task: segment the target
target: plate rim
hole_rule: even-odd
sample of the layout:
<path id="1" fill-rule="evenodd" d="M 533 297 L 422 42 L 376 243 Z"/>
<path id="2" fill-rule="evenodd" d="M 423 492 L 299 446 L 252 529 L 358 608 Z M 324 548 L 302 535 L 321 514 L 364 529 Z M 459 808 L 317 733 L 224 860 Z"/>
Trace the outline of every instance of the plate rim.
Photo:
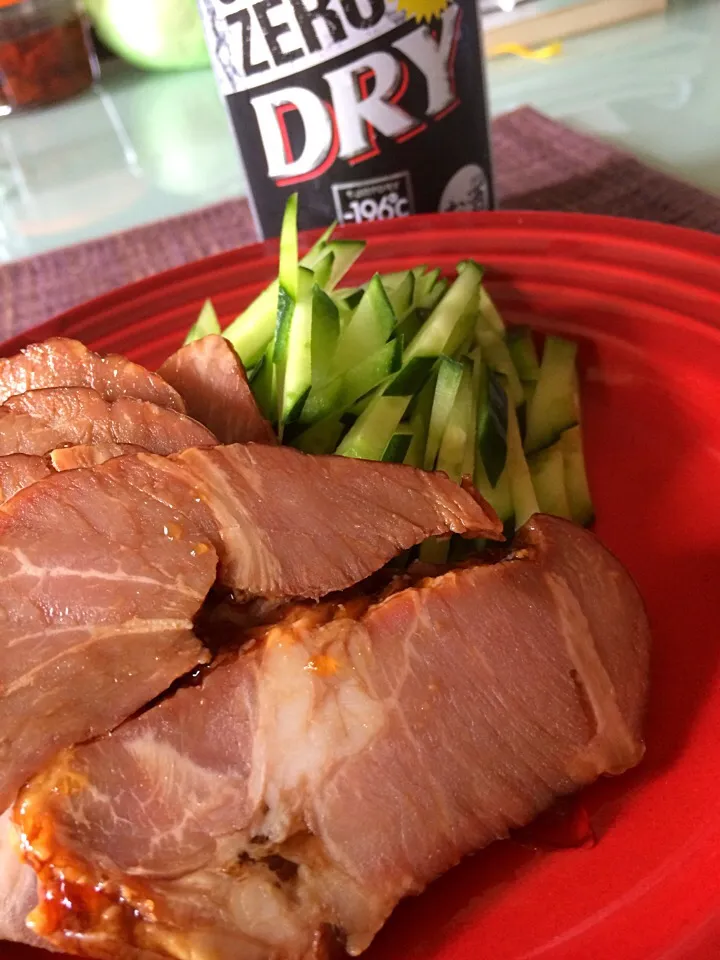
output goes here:
<path id="1" fill-rule="evenodd" d="M 574 234 L 588 236 L 613 234 L 699 258 L 716 259 L 720 276 L 720 235 L 656 221 L 570 211 L 500 210 L 465 213 L 434 213 L 357 225 L 340 225 L 335 229 L 339 237 L 375 240 L 385 238 L 390 240 L 406 232 L 418 233 L 429 232 L 450 234 L 480 229 L 487 223 L 502 230 L 520 229 L 529 233 L 562 230 L 569 221 L 575 224 Z M 57 329 L 59 324 L 71 324 L 91 319 L 92 314 L 124 300 L 131 301 L 156 290 L 158 284 L 175 284 L 195 278 L 198 274 L 277 256 L 278 240 L 274 238 L 242 245 L 173 267 L 108 290 L 59 313 L 0 342 L 0 353 L 7 356 L 28 344 L 52 336 L 63 336 Z M 299 232 L 300 248 L 305 250 L 323 231 L 319 228 Z"/>

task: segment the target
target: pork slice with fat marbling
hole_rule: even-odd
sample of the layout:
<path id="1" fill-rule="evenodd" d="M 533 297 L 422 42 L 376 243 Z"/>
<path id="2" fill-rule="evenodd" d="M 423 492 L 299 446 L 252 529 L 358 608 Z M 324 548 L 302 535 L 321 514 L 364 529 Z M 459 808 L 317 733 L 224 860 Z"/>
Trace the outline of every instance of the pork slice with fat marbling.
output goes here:
<path id="1" fill-rule="evenodd" d="M 251 648 L 216 665 L 197 687 L 187 687 L 106 738 L 68 752 L 24 790 L 14 810 L 15 822 L 44 894 L 30 922 L 54 947 L 93 957 L 138 960 L 149 950 L 161 957 L 201 960 L 306 960 L 323 955 L 320 945 L 331 929 L 354 956 L 367 946 L 400 898 L 419 891 L 462 858 L 530 820 L 554 800 L 606 773 L 619 774 L 643 757 L 641 729 L 647 686 L 649 635 L 643 606 L 628 574 L 591 534 L 560 520 L 537 516 L 523 529 L 514 555 L 494 564 L 471 563 L 367 606 L 324 605 L 294 609 L 284 622 L 258 634 Z M 67 906 L 55 908 L 61 892 Z"/>
<path id="2" fill-rule="evenodd" d="M 112 458 L 133 453 L 144 452 L 142 448 L 133 444 L 99 443 L 94 445 L 82 445 L 58 448 L 46 456 L 22 454 L 12 454 L 0 457 L 0 504 L 4 503 L 18 492 L 39 480 L 49 476 L 56 472 L 98 465 Z"/>
<path id="3" fill-rule="evenodd" d="M 107 442 L 101 442 L 96 444 L 85 444 L 59 448 L 50 453 L 49 458 L 54 470 L 59 472 L 69 470 L 96 466 L 116 457 L 132 454 L 146 452 L 143 448 L 135 444 Z"/>
<path id="4" fill-rule="evenodd" d="M 0 456 L 0 503 L 4 503 L 21 490 L 39 480 L 52 474 L 52 466 L 42 457 L 17 453 L 5 456 Z"/>
<path id="5" fill-rule="evenodd" d="M 114 401 L 106 401 L 93 389 L 81 387 L 59 387 L 31 391 L 9 398 L 0 408 L 0 456 L 16 453 L 44 455 L 61 446 L 100 443 L 127 443 L 164 455 L 177 452 L 191 446 L 213 445 L 217 442 L 213 434 L 203 425 L 183 414 L 147 401 L 124 397 Z"/>
<path id="6" fill-rule="evenodd" d="M 53 475 L 23 490 L 0 508 L 0 615 L 3 625 L 0 643 L 0 809 L 11 801 L 19 785 L 61 748 L 112 728 L 167 688 L 179 676 L 207 659 L 205 650 L 193 634 L 192 621 L 215 579 L 217 556 L 204 528 L 212 523 L 196 522 L 201 507 L 180 511 L 171 504 L 181 498 L 172 483 L 151 474 L 142 490 L 95 470 L 74 470 Z"/>
<path id="7" fill-rule="evenodd" d="M 189 415 L 206 425 L 223 444 L 251 442 L 277 444 L 277 438 L 269 422 L 264 418 L 250 389 L 244 368 L 233 346 L 222 336 L 210 335 L 184 345 L 159 368 L 159 374 L 178 391 L 185 403 Z"/>
<path id="8" fill-rule="evenodd" d="M 221 557 L 219 581 L 243 598 L 287 599 L 319 596 L 345 588 L 373 573 L 401 550 L 430 536 L 459 532 L 474 536 L 499 536 L 500 523 L 484 503 L 443 477 L 396 465 L 307 456 L 285 448 L 253 445 L 225 447 L 223 456 L 207 460 L 201 450 L 185 460 L 144 454 L 117 457 L 95 467 L 54 474 L 22 491 L 0 509 L 0 616 L 4 622 L 0 648 L 0 805 L 10 798 L 21 783 L 59 749 L 109 728 L 156 695 L 204 656 L 190 623 L 215 579 L 217 557 Z"/>
<path id="9" fill-rule="evenodd" d="M 16 355 L 0 360 L 0 403 L 4 403 L 9 397 L 32 390 L 56 387 L 90 387 L 105 399 L 111 401 L 127 396 L 148 401 L 183 412 L 184 404 L 178 393 L 158 375 L 119 355 L 101 356 L 91 351 L 78 340 L 58 337 L 30 345 Z"/>
<path id="10" fill-rule="evenodd" d="M 221 535 L 219 548 L 222 583 L 241 594 L 288 598 L 303 597 L 318 598 L 362 580 L 402 551 L 432 536 L 502 537 L 502 526 L 491 508 L 473 491 L 460 488 L 441 473 L 429 473 L 398 464 L 373 462 L 334 456 L 310 456 L 288 448 L 251 444 L 223 446 L 210 450 L 187 450 L 172 459 L 193 475 L 196 487 L 217 519 Z"/>

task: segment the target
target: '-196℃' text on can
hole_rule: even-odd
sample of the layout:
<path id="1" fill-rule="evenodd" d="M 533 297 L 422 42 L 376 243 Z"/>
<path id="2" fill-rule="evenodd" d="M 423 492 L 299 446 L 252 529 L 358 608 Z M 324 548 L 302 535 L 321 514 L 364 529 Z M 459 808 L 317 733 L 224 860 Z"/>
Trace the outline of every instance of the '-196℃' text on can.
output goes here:
<path id="1" fill-rule="evenodd" d="M 285 202 L 293 191 L 299 194 L 300 226 L 307 229 L 332 222 L 361 223 L 424 212 L 483 209 L 494 206 L 483 60 L 475 0 L 199 0 L 208 42 L 221 92 L 225 98 L 242 157 L 258 227 L 263 237 L 279 234 Z"/>

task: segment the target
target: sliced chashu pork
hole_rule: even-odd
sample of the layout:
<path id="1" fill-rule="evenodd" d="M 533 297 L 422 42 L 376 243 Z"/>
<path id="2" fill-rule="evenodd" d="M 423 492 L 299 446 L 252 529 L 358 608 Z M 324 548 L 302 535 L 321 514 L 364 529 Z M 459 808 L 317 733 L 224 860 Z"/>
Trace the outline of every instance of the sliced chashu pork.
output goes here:
<path id="1" fill-rule="evenodd" d="M 159 374 L 176 389 L 183 399 L 188 413 L 211 430 L 222 444 L 253 442 L 276 444 L 277 439 L 271 426 L 263 416 L 250 389 L 243 365 L 231 344 L 220 335 L 210 335 L 184 345 L 159 368 Z"/>
<path id="2" fill-rule="evenodd" d="M 11 397 L 0 408 L 0 456 L 17 453 L 44 455 L 61 446 L 104 442 L 133 444 L 153 452 L 165 455 L 193 446 L 213 445 L 218 441 L 206 427 L 189 417 L 174 410 L 143 400 L 126 397 L 113 401 L 104 400 L 95 390 L 83 387 L 58 387 L 31 391 Z"/>
<path id="3" fill-rule="evenodd" d="M 318 598 L 359 582 L 404 550 L 431 536 L 446 536 L 452 533 L 467 537 L 502 538 L 501 525 L 493 511 L 474 490 L 460 488 L 441 473 L 430 473 L 397 464 L 353 460 L 335 456 L 312 456 L 284 447 L 251 444 L 187 450 L 167 460 L 152 459 L 159 469 L 179 469 L 192 479 L 194 490 L 212 512 L 219 527 L 220 580 L 237 594 L 282 599 L 305 597 Z M 127 457 L 107 465 L 108 469 L 126 469 Z"/>
<path id="4" fill-rule="evenodd" d="M 162 487 L 148 493 L 92 470 L 75 470 L 53 475 L 24 490 L 0 508 L 0 615 L 3 625 L 0 647 L 0 809 L 11 800 L 19 784 L 57 750 L 77 741 L 107 731 L 162 692 L 180 676 L 208 658 L 193 632 L 193 619 L 216 578 L 217 557 L 201 526 L 193 525 L 191 515 L 182 515 L 184 540 L 173 536 L 180 519 L 177 509 L 162 502 Z"/>
<path id="5" fill-rule="evenodd" d="M 42 479 L 52 474 L 54 468 L 42 457 L 17 453 L 0 457 L 0 503 L 4 503 L 21 490 Z"/>
<path id="6" fill-rule="evenodd" d="M 201 960 L 308 960 L 319 955 L 323 936 L 332 928 L 353 955 L 363 951 L 401 897 L 415 893 L 462 858 L 531 819 L 558 797 L 606 773 L 619 774 L 642 758 L 641 724 L 646 696 L 649 638 L 643 606 L 628 574 L 591 534 L 560 520 L 537 516 L 522 531 L 514 558 L 491 565 L 470 565 L 400 592 L 364 611 L 323 606 L 301 610 L 260 636 L 252 648 L 214 667 L 199 687 L 185 688 L 106 738 L 68 752 L 25 789 L 13 814 L 44 893 L 31 922 L 56 948 L 102 958 L 155 956 Z"/>
<path id="7" fill-rule="evenodd" d="M 26 488 L 0 508 L 0 782 L 0 810 L 9 802 L 20 785 L 59 749 L 112 728 L 206 657 L 192 630 L 192 621 L 216 578 L 242 597 L 317 597 L 362 580 L 402 550 L 430 536 L 464 533 L 469 536 L 500 536 L 500 522 L 480 499 L 454 485 L 445 477 L 400 466 L 332 457 L 314 458 L 286 448 L 253 445 L 189 451 L 173 459 L 141 454 L 116 458 L 94 468 L 57 473 Z"/>
<path id="8" fill-rule="evenodd" d="M 45 457 L 25 454 L 12 454 L 0 457 L 0 504 L 4 503 L 21 490 L 55 472 L 95 466 L 115 457 L 131 454 L 145 452 L 143 448 L 136 445 L 106 442 L 57 448 Z"/>
<path id="9" fill-rule="evenodd" d="M 131 444 L 101 443 L 95 445 L 83 445 L 59 448 L 53 451 L 46 457 L 17 453 L 0 457 L 0 503 L 4 503 L 21 490 L 39 480 L 51 475 L 55 471 L 61 471 L 97 465 L 111 458 L 132 453 L 144 452 L 142 448 Z"/>
<path id="10" fill-rule="evenodd" d="M 183 412 L 184 404 L 178 393 L 159 376 L 119 355 L 101 356 L 91 351 L 80 341 L 58 337 L 31 345 L 12 357 L 0 359 L 0 405 L 12 396 L 32 390 L 64 386 L 86 387 L 94 389 L 105 399 L 111 401 L 127 396 L 145 400 Z"/>
<path id="11" fill-rule="evenodd" d="M 0 941 L 17 939 L 33 945 L 42 946 L 40 938 L 33 936 L 25 922 L 29 912 L 37 905 L 37 879 L 32 870 L 22 859 L 18 835 L 11 823 L 11 810 L 0 815 Z M 4 952 L 0 942 L 0 956 Z"/>
<path id="12" fill-rule="evenodd" d="M 132 454 L 146 452 L 143 448 L 135 444 L 107 442 L 101 442 L 96 444 L 85 444 L 60 448 L 52 451 L 49 458 L 53 469 L 58 472 L 69 470 L 96 466 L 116 457 Z"/>

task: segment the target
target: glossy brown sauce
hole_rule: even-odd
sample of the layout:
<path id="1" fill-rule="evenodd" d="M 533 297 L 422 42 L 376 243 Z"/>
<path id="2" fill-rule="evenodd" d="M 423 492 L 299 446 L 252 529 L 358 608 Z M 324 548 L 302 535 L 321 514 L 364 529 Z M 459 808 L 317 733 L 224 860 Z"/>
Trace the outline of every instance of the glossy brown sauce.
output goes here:
<path id="1" fill-rule="evenodd" d="M 104 934 L 109 939 L 133 944 L 137 925 L 153 913 L 154 903 L 141 895 L 132 898 L 99 876 L 93 868 L 79 857 L 64 850 L 58 836 L 52 810 L 52 794 L 64 795 L 84 788 L 84 779 L 69 768 L 67 756 L 63 756 L 50 772 L 30 782 L 21 792 L 13 812 L 13 819 L 20 836 L 20 847 L 23 858 L 34 871 L 38 881 L 38 905 L 28 917 L 28 926 L 36 933 L 61 949 L 66 937 L 85 933 Z"/>

